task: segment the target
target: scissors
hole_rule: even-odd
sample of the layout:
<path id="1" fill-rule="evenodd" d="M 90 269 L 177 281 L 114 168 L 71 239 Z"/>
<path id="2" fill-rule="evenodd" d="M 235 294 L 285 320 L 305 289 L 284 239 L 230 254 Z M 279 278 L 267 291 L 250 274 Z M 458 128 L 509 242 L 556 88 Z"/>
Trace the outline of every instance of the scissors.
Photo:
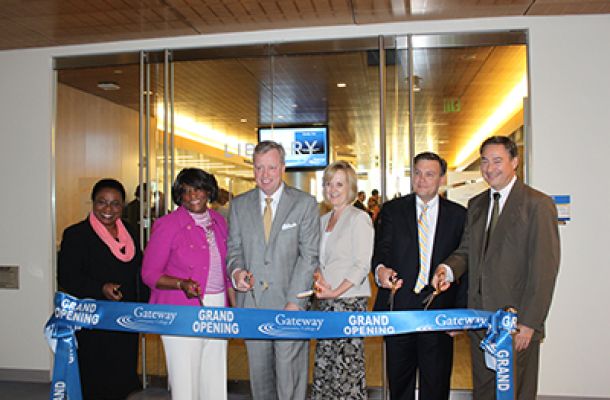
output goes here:
<path id="1" fill-rule="evenodd" d="M 203 300 L 203 294 L 198 294 L 196 297 L 201 307 L 205 307 Z M 189 281 L 193 281 L 192 280 L 189 276 Z M 198 291 L 200 290 L 199 288 L 197 289 Z M 198 287 L 198 283 L 197 286 Z"/>
<path id="2" fill-rule="evenodd" d="M 250 283 L 250 289 L 247 291 L 249 291 L 252 298 L 253 304 L 254 304 L 254 308 L 258 308 L 256 297 L 255 295 L 254 284 L 253 279 L 254 281 L 253 273 L 249 271 L 247 271 L 248 275 L 247 278 L 249 285 Z"/>
<path id="3" fill-rule="evenodd" d="M 395 295 L 397 291 L 397 286 L 398 279 L 395 275 L 390 277 L 391 287 L 390 296 L 388 302 L 390 311 L 393 311 Z"/>
<path id="4" fill-rule="evenodd" d="M 250 292 L 255 309 L 256 308 L 258 308 L 257 301 L 254 288 L 255 282 L 254 277 L 252 272 L 248 271 L 248 279 L 250 286 L 249 292 Z M 259 283 L 263 286 L 262 288 L 262 292 L 266 291 L 269 287 L 269 285 L 266 281 L 262 281 Z"/>
<path id="5" fill-rule="evenodd" d="M 301 299 L 310 297 L 314 295 L 315 293 L 321 291 L 316 287 L 316 283 L 319 279 L 319 275 L 316 271 L 316 273 L 314 273 L 314 281 L 310 290 L 308 290 L 301 292 L 296 295 L 297 298 Z"/>
<path id="6" fill-rule="evenodd" d="M 426 296 L 422 302 L 422 303 L 424 306 L 423 311 L 427 310 L 432 303 L 436 296 L 438 296 L 441 292 L 440 290 L 436 289 L 435 290 Z"/>

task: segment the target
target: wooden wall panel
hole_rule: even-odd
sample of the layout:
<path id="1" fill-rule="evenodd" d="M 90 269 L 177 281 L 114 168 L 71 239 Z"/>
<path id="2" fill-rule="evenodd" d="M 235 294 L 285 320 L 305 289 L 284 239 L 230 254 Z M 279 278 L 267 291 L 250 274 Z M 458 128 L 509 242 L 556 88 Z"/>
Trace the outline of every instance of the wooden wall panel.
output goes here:
<path id="1" fill-rule="evenodd" d="M 62 84 L 57 85 L 57 109 L 55 137 L 56 213 L 56 230 L 58 243 L 61 239 L 63 231 L 67 226 L 83 219 L 91 208 L 90 196 L 91 188 L 97 180 L 107 177 L 118 179 L 125 186 L 128 199 L 131 199 L 138 181 L 138 113 L 133 110 Z"/>

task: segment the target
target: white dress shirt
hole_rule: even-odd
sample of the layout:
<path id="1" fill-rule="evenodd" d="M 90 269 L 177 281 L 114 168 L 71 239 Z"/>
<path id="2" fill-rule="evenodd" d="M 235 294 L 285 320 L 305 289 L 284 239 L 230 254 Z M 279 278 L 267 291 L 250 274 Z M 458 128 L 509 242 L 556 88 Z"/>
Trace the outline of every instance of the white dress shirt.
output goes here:
<path id="1" fill-rule="evenodd" d="M 271 204 L 272 214 L 272 218 L 275 218 L 277 208 L 283 192 L 284 187 L 284 183 L 282 182 L 277 190 L 270 196 L 266 195 L 263 191 L 259 189 L 260 199 L 261 215 L 264 215 L 264 210 L 266 206 L 266 198 L 271 196 L 272 200 Z"/>
<path id="2" fill-rule="evenodd" d="M 513 176 L 512 180 L 505 187 L 499 191 L 497 191 L 491 188 L 490 193 L 490 207 L 489 205 L 486 227 L 488 227 L 491 219 L 491 215 L 493 210 L 493 196 L 496 192 L 500 193 L 498 215 L 501 215 L 501 213 L 508 197 L 516 181 L 516 176 Z"/>
<path id="3" fill-rule="evenodd" d="M 500 194 L 498 216 L 502 214 L 501 213 L 508 197 L 516 181 L 517 177 L 513 176 L 511 180 L 504 188 L 499 191 L 497 191 L 492 188 L 490 190 L 490 200 L 487 219 L 486 227 L 488 227 L 491 219 L 491 215 L 493 210 L 493 193 L 499 192 Z M 451 267 L 445 264 L 439 264 L 444 267 L 446 271 L 446 282 L 454 282 L 454 276 L 453 271 Z"/>
<path id="4" fill-rule="evenodd" d="M 430 236 L 429 237 L 431 253 L 432 254 L 434 246 L 434 240 L 437 223 L 439 206 L 439 196 L 437 195 L 427 203 L 428 207 L 427 214 Z M 418 221 L 422 212 L 424 204 L 423 200 L 420 197 L 416 195 L 416 213 L 415 217 L 416 221 Z M 381 264 L 376 267 L 374 277 L 376 284 L 381 287 L 381 283 L 379 280 L 377 272 Z M 433 273 L 432 269 L 432 265 L 430 265 L 430 273 Z M 392 268 L 387 266 L 386 266 L 384 267 Z"/>
<path id="5" fill-rule="evenodd" d="M 439 196 L 437 195 L 427 203 L 428 208 L 427 211 L 427 216 L 429 231 L 429 239 L 430 259 L 431 261 L 434 245 L 434 241 L 436 228 L 437 224 L 439 205 Z M 419 221 L 419 219 L 423 210 L 424 204 L 423 200 L 418 196 L 416 196 L 416 221 Z"/>
<path id="6" fill-rule="evenodd" d="M 270 196 L 268 196 L 259 188 L 259 196 L 260 200 L 259 200 L 261 212 L 261 215 L 264 215 L 264 210 L 266 206 L 266 198 L 271 197 L 272 199 L 271 205 L 272 213 L 272 221 L 276 214 L 276 211 L 283 192 L 284 187 L 284 183 L 282 182 L 277 190 Z M 235 273 L 242 270 L 242 268 L 236 268 L 230 276 L 233 288 L 237 288 L 237 286 L 234 277 Z"/>

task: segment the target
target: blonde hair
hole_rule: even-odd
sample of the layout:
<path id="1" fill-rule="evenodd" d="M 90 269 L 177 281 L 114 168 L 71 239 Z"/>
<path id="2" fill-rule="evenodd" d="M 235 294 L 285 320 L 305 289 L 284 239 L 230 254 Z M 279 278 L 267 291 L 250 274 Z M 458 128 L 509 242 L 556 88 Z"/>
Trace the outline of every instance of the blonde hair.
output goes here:
<path id="1" fill-rule="evenodd" d="M 344 161 L 336 161 L 331 164 L 325 168 L 323 175 L 323 187 L 327 183 L 331 181 L 337 171 L 344 171 L 346 175 L 347 182 L 348 188 L 347 201 L 349 205 L 354 202 L 356 198 L 357 194 L 357 178 L 356 173 L 353 167 L 348 163 Z M 327 194 L 326 190 L 324 190 L 324 200 L 328 203 L 330 203 Z"/>

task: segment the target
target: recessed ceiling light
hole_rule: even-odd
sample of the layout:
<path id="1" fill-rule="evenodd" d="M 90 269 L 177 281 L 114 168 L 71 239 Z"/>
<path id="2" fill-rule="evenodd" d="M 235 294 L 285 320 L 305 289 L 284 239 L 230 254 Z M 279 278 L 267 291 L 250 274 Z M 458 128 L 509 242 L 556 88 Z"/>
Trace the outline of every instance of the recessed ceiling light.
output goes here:
<path id="1" fill-rule="evenodd" d="M 118 75 L 123 74 L 123 71 L 120 69 L 115 69 L 113 72 L 113 73 Z"/>
<path id="2" fill-rule="evenodd" d="M 337 87 L 341 88 L 345 88 L 347 85 L 347 84 L 343 82 L 339 82 L 338 84 L 337 82 Z"/>
<path id="3" fill-rule="evenodd" d="M 473 61 L 477 60 L 477 55 L 475 54 L 465 54 L 460 57 L 462 61 Z"/>
<path id="4" fill-rule="evenodd" d="M 115 82 L 108 81 L 106 82 L 99 82 L 97 83 L 97 87 L 103 90 L 108 91 L 112 91 L 119 90 L 120 88 L 120 86 Z"/>
<path id="5" fill-rule="evenodd" d="M 247 121 L 247 119 L 245 118 L 241 118 L 240 121 L 242 123 L 246 123 Z"/>

